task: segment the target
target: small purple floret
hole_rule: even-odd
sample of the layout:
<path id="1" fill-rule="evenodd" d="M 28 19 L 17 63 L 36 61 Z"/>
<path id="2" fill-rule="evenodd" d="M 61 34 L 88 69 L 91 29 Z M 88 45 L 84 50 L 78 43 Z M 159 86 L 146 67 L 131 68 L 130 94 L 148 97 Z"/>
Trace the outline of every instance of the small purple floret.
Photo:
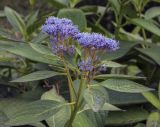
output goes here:
<path id="1" fill-rule="evenodd" d="M 82 71 L 89 71 L 89 72 L 93 71 L 94 67 L 92 64 L 91 60 L 89 58 L 88 60 L 79 62 L 78 65 L 79 69 Z"/>

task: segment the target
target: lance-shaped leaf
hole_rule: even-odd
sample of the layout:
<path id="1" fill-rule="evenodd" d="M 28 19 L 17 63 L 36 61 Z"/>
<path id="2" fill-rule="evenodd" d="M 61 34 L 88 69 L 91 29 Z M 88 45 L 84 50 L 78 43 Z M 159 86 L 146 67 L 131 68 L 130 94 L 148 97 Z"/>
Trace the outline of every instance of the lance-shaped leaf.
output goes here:
<path id="1" fill-rule="evenodd" d="M 107 80 L 106 80 L 102 82 L 99 83 L 99 85 L 101 85 L 109 89 L 121 92 L 135 93 L 139 93 L 152 90 L 154 89 L 149 88 L 135 82 L 129 80 L 123 79 L 109 79 Z"/>
<path id="2" fill-rule="evenodd" d="M 15 30 L 20 31 L 25 37 L 26 35 L 26 29 L 24 21 L 20 15 L 14 10 L 8 7 L 5 7 L 4 11 L 6 16 L 7 16 L 7 18 L 8 20 Z"/>
<path id="3" fill-rule="evenodd" d="M 62 103 L 64 104 L 55 101 L 47 100 L 37 100 L 39 101 L 32 102 L 28 104 L 23 105 L 16 110 L 12 112 L 12 114 L 9 120 L 9 121 L 6 122 L 6 125 L 23 125 L 31 123 L 38 122 L 44 120 L 57 113 L 62 107 L 63 106 L 67 104 Z"/>
<path id="4" fill-rule="evenodd" d="M 38 72 L 34 72 L 30 74 L 23 76 L 15 80 L 11 81 L 12 82 L 24 82 L 33 81 L 40 80 L 48 78 L 59 75 L 65 75 L 63 73 L 59 73 L 52 71 L 36 71 Z"/>

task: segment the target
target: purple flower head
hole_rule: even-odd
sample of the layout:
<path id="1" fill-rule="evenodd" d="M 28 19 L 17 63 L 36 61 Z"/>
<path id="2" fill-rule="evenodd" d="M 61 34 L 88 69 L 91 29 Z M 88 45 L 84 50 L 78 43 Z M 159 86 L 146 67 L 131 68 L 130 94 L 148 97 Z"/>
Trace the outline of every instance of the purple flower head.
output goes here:
<path id="1" fill-rule="evenodd" d="M 94 67 L 92 64 L 92 61 L 90 59 L 86 60 L 84 62 L 84 60 L 78 63 L 78 66 L 81 71 L 89 71 L 89 72 L 93 71 Z"/>
<path id="2" fill-rule="evenodd" d="M 76 35 L 76 38 L 78 42 L 82 47 L 94 49 L 99 50 L 103 49 L 101 50 L 113 51 L 117 50 L 119 47 L 119 43 L 116 41 L 112 39 L 104 37 L 103 35 L 96 33 L 80 33 Z"/>
<path id="3" fill-rule="evenodd" d="M 70 45 L 72 46 L 68 47 L 68 51 L 69 55 L 73 55 L 75 52 L 75 46 L 74 45 Z"/>
<path id="4" fill-rule="evenodd" d="M 73 24 L 71 20 L 69 19 L 63 18 L 59 19 L 61 18 L 52 17 L 54 16 L 47 18 L 44 25 L 42 27 L 42 32 L 47 33 L 49 35 L 59 39 L 59 41 L 62 41 L 71 37 L 74 38 L 76 34 L 80 33 L 79 32 L 78 27 L 74 25 Z"/>

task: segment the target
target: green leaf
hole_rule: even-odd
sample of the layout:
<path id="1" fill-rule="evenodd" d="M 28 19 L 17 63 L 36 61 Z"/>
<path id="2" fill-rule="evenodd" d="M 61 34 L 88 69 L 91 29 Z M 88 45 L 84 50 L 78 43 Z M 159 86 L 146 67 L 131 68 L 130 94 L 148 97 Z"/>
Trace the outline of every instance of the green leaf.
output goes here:
<path id="1" fill-rule="evenodd" d="M 71 106 L 67 105 L 65 106 L 58 111 L 54 116 L 52 116 L 46 120 L 46 121 L 49 126 L 53 126 L 54 125 L 56 127 L 63 127 L 67 121 L 70 117 L 71 114 L 70 107 Z M 56 89 L 51 89 L 51 90 L 46 92 L 42 95 L 41 99 L 46 100 L 53 100 L 58 102 L 65 103 L 65 102 L 64 98 L 57 94 L 58 93 L 54 90 Z"/>
<path id="2" fill-rule="evenodd" d="M 12 9 L 8 7 L 5 7 L 4 11 L 6 16 L 7 16 L 7 18 L 10 23 L 13 27 L 14 29 L 22 33 L 24 37 L 25 35 L 26 37 L 26 29 L 24 21 L 20 15 L 15 11 Z"/>
<path id="3" fill-rule="evenodd" d="M 3 45 L 7 47 L 3 48 L 3 49 L 8 51 L 17 55 L 19 55 L 23 57 L 27 58 L 34 61 L 43 62 L 41 63 L 55 64 L 55 63 L 57 60 L 58 59 L 54 57 L 50 57 L 48 58 L 47 56 L 40 53 L 39 53 L 32 48 L 31 47 L 30 45 L 24 43 L 19 43 L 21 42 L 17 43 L 11 43 L 7 45 Z"/>
<path id="4" fill-rule="evenodd" d="M 27 124 L 41 121 L 46 119 L 58 112 L 60 109 L 64 104 L 59 103 L 54 101 L 46 100 L 40 100 L 38 101 L 32 102 L 28 104 L 23 105 L 18 109 L 14 111 L 13 112 L 13 113 L 9 120 L 6 124 L 7 125 L 23 125 Z"/>
<path id="5" fill-rule="evenodd" d="M 120 47 L 117 51 L 113 52 L 109 53 L 111 52 L 109 52 L 105 54 L 103 53 L 101 56 L 103 60 L 108 60 L 109 61 L 121 58 L 122 57 L 128 53 L 131 49 L 137 45 L 138 45 L 138 43 L 126 42 L 120 42 Z"/>
<path id="6" fill-rule="evenodd" d="M 106 119 L 106 124 L 109 126 L 118 126 L 122 125 L 123 126 L 129 124 L 135 123 L 146 120 L 148 116 L 148 112 L 145 110 L 141 108 L 128 108 L 130 109 L 126 109 L 126 111 L 125 111 L 109 112 L 108 117 Z"/>
<path id="7" fill-rule="evenodd" d="M 149 47 L 151 48 L 139 49 L 141 48 L 136 48 L 136 50 L 137 50 L 144 55 L 148 57 L 158 64 L 159 66 L 160 64 L 160 56 L 159 58 L 160 51 L 160 47 L 156 45 L 152 45 L 152 46 Z"/>
<path id="8" fill-rule="evenodd" d="M 69 3 L 69 0 L 45 0 L 48 2 L 52 4 L 54 6 L 52 7 L 62 8 L 67 7 Z"/>
<path id="9" fill-rule="evenodd" d="M 156 97 L 153 93 L 149 92 L 143 92 L 142 95 L 154 106 L 158 109 L 160 110 L 160 102 L 159 98 Z"/>
<path id="10" fill-rule="evenodd" d="M 108 0 L 112 5 L 114 8 L 117 14 L 121 13 L 120 12 L 120 6 L 121 6 L 119 2 L 119 0 Z"/>
<path id="11" fill-rule="evenodd" d="M 160 83 L 159 81 L 158 88 L 158 96 L 160 100 Z"/>
<path id="12" fill-rule="evenodd" d="M 99 83 L 99 85 L 101 85 L 109 89 L 121 92 L 135 93 L 139 93 L 152 90 L 154 89 L 149 88 L 135 82 L 129 80 L 123 79 L 109 79 L 107 80 L 106 80 L 102 82 Z"/>
<path id="13" fill-rule="evenodd" d="M 146 127 L 160 127 L 160 116 L 159 112 L 152 112 L 149 116 L 147 120 L 147 122 Z"/>
<path id="14" fill-rule="evenodd" d="M 89 120 L 89 118 L 83 113 L 79 113 L 81 114 L 77 114 L 74 120 L 72 125 L 74 126 L 72 127 L 96 127 L 93 122 Z"/>
<path id="15" fill-rule="evenodd" d="M 149 9 L 145 12 L 145 15 L 144 15 L 146 19 L 151 19 L 160 15 L 160 7 L 153 7 Z"/>
<path id="16" fill-rule="evenodd" d="M 136 18 L 134 19 L 129 19 L 129 21 L 136 25 L 137 25 L 155 34 L 158 36 L 160 36 L 160 29 L 157 27 L 159 26 L 157 26 L 152 22 L 144 19 Z"/>
<path id="17" fill-rule="evenodd" d="M 37 19 L 37 18 L 39 11 L 35 11 L 35 12 L 30 13 L 28 17 L 27 18 L 27 23 L 26 27 L 28 27 L 32 25 Z"/>
<path id="18" fill-rule="evenodd" d="M 48 38 L 48 35 L 41 32 L 36 36 L 36 37 L 31 40 L 31 43 L 39 43 L 43 41 L 47 38 Z"/>
<path id="19" fill-rule="evenodd" d="M 104 103 L 103 107 L 99 110 L 113 111 L 120 111 L 121 109 L 113 105 L 108 103 Z M 81 111 L 77 112 L 80 113 L 84 111 L 89 110 L 91 109 L 89 105 L 87 104 L 86 104 Z"/>
<path id="20" fill-rule="evenodd" d="M 105 79 L 114 78 L 118 79 L 116 78 L 120 79 L 124 79 L 137 80 L 139 79 L 144 80 L 146 79 L 146 77 L 142 77 L 129 75 L 117 74 L 103 74 L 95 76 L 95 79 Z"/>
<path id="21" fill-rule="evenodd" d="M 133 127 L 146 127 L 145 124 L 139 123 L 135 126 Z"/>
<path id="22" fill-rule="evenodd" d="M 86 18 L 83 12 L 79 9 L 61 9 L 58 13 L 58 17 L 63 18 L 68 18 L 72 20 L 75 25 L 78 25 L 79 29 L 82 31 L 87 27 L 87 23 Z"/>
<path id="23" fill-rule="evenodd" d="M 114 68 L 125 67 L 125 65 L 122 65 L 118 63 L 111 61 L 104 60 L 103 62 L 102 60 L 100 64 L 105 66 Z"/>
<path id="24" fill-rule="evenodd" d="M 106 92 L 106 91 L 103 87 L 97 86 L 93 86 L 95 87 L 88 88 L 85 90 L 83 96 L 88 105 L 88 107 L 89 105 L 91 109 L 95 112 L 99 111 L 103 106 L 107 99 Z"/>
<path id="25" fill-rule="evenodd" d="M 65 75 L 63 74 L 52 71 L 48 71 L 44 70 L 45 71 L 39 71 L 31 73 L 27 75 L 21 77 L 15 80 L 11 81 L 12 82 L 24 82 L 33 81 L 40 80 L 48 78 L 59 75 Z"/>
<path id="26" fill-rule="evenodd" d="M 30 46 L 36 51 L 42 54 L 47 55 L 53 56 L 56 57 L 52 52 L 50 48 L 46 46 L 36 43 L 30 43 Z"/>
<path id="27" fill-rule="evenodd" d="M 105 122 L 106 118 L 108 115 L 108 111 L 104 111 L 100 110 L 99 112 L 93 112 L 92 110 L 88 110 L 85 112 L 84 113 L 94 125 L 96 127 L 104 127 L 105 126 Z"/>
<path id="28" fill-rule="evenodd" d="M 147 103 L 147 100 L 141 95 L 143 94 L 137 93 L 124 93 L 111 90 L 107 90 L 109 97 L 110 103 L 116 105 L 127 105 L 136 104 Z"/>
<path id="29" fill-rule="evenodd" d="M 6 114 L 0 110 L 0 127 L 4 127 L 5 127 L 4 123 L 8 120 L 8 118 Z M 3 126 L 1 126 L 1 125 L 2 125 Z"/>

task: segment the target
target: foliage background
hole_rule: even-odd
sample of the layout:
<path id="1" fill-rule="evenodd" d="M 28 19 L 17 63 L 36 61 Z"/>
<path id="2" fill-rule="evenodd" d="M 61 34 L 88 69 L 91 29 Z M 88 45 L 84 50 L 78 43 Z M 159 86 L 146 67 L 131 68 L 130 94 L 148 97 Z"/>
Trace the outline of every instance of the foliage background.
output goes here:
<path id="1" fill-rule="evenodd" d="M 54 60 L 48 59 L 44 59 L 43 54 L 38 48 L 38 53 L 34 47 L 29 45 L 30 43 L 37 44 L 46 44 L 48 38 L 40 33 L 40 29 L 46 17 L 52 15 L 62 17 L 70 17 L 75 23 L 79 25 L 82 31 L 92 31 L 101 33 L 109 37 L 115 38 L 120 41 L 120 49 L 116 52 L 112 54 L 104 55 L 104 58 L 126 66 L 124 67 L 119 66 L 115 68 L 111 66 L 104 74 L 111 74 L 112 78 L 116 78 L 118 77 L 132 80 L 155 89 L 154 92 L 149 92 L 140 94 L 124 93 L 120 92 L 108 91 L 110 103 L 120 107 L 120 108 L 127 111 L 109 112 L 107 117 L 105 119 L 105 125 L 110 127 L 113 126 L 120 127 L 118 126 L 135 127 L 154 127 L 152 126 L 159 127 L 160 123 L 160 116 L 159 112 L 160 108 L 160 102 L 159 98 L 160 94 L 160 86 L 159 82 L 160 78 L 160 0 L 87 0 L 83 1 L 73 0 L 69 1 L 70 6 L 66 5 L 67 0 L 28 0 L 24 1 L 18 0 L 13 1 L 9 0 L 1 0 L 0 3 L 0 77 L 0 96 L 1 100 L 0 105 L 0 110 L 5 112 L 5 107 L 6 105 L 10 106 L 7 110 L 14 105 L 15 107 L 27 102 L 39 99 L 44 92 L 52 88 L 53 86 L 57 88 L 56 84 L 61 80 L 61 88 L 58 89 L 63 96 L 67 98 L 66 94 L 67 90 L 66 85 L 62 85 L 67 83 L 65 78 L 60 76 L 52 77 L 52 76 L 42 80 L 38 81 L 22 83 L 11 83 L 10 81 L 22 76 L 38 70 L 55 70 L 58 68 L 51 66 L 47 66 Z M 99 78 L 98 80 L 104 80 L 110 78 L 106 75 Z M 5 120 L 0 113 L 0 124 Z M 101 116 L 94 118 L 97 119 L 102 119 Z M 38 123 L 40 127 L 45 126 Z M 24 45 L 19 45 L 19 43 L 24 43 Z M 98 127 L 102 126 L 95 123 Z M 78 9 L 75 12 L 74 8 Z M 14 10 L 16 10 L 16 15 L 14 11 Z M 86 122 L 86 127 L 88 127 Z"/>

